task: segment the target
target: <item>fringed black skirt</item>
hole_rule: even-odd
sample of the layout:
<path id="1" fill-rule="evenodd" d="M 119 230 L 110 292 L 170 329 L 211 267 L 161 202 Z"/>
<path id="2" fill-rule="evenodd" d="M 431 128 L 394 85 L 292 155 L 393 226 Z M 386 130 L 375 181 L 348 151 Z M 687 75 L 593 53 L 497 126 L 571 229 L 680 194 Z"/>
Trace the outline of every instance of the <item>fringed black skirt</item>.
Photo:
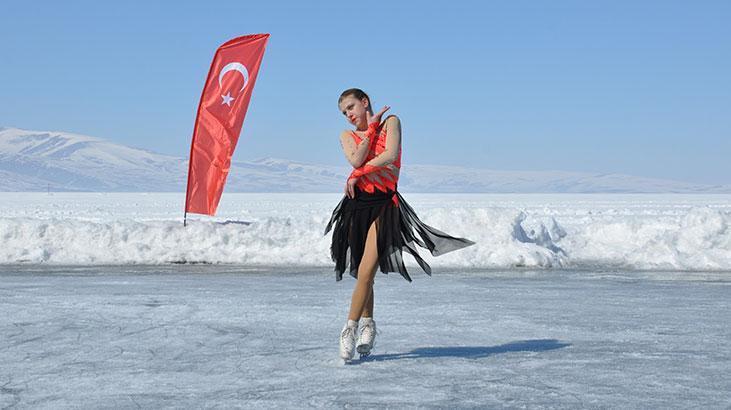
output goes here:
<path id="1" fill-rule="evenodd" d="M 325 230 L 325 235 L 332 229 L 331 257 L 335 264 L 336 281 L 340 281 L 347 268 L 352 277 L 357 278 L 358 268 L 363 255 L 368 231 L 372 223 L 376 221 L 378 260 L 379 267 L 382 273 L 399 272 L 407 281 L 412 282 L 401 255 L 404 250 L 414 257 L 426 274 L 431 275 L 431 268 L 418 253 L 415 244 L 429 250 L 434 257 L 475 244 L 476 243 L 464 238 L 453 237 L 422 222 L 397 190 L 385 192 L 377 190 L 373 194 L 360 190 L 356 185 L 354 198 L 350 198 L 346 195 L 337 205 Z M 397 197 L 398 204 L 394 203 L 393 196 Z"/>

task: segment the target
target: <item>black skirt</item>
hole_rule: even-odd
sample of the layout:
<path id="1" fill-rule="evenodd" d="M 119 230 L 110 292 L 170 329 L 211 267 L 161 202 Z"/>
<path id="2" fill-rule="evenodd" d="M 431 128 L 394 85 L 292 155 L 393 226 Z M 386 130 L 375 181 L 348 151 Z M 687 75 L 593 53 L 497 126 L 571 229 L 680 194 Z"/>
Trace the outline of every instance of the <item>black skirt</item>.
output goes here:
<path id="1" fill-rule="evenodd" d="M 373 193 L 364 192 L 355 186 L 355 197 L 351 199 L 346 195 L 337 205 L 325 230 L 325 235 L 332 229 L 331 257 L 335 264 L 336 281 L 340 281 L 347 268 L 352 277 L 357 278 L 358 268 L 363 255 L 368 231 L 372 223 L 376 222 L 377 235 L 378 265 L 382 273 L 399 272 L 407 281 L 412 282 L 401 255 L 404 250 L 414 257 L 426 274 L 431 275 L 431 268 L 418 253 L 415 244 L 429 250 L 434 257 L 475 244 L 476 243 L 464 238 L 453 237 L 422 222 L 397 190 L 385 192 L 377 190 Z M 397 196 L 398 206 L 393 201 L 393 196 Z"/>

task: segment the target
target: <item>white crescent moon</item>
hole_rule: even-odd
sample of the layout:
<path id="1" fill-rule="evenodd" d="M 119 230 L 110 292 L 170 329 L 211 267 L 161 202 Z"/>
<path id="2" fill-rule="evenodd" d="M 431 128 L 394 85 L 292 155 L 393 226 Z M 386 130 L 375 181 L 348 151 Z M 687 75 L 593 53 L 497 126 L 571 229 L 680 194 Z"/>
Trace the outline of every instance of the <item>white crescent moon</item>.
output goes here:
<path id="1" fill-rule="evenodd" d="M 247 69 L 243 64 L 237 62 L 233 62 L 228 64 L 223 67 L 219 74 L 219 87 L 223 86 L 222 85 L 222 79 L 225 73 L 232 70 L 240 72 L 244 78 L 244 84 L 240 91 L 243 91 L 247 84 L 249 79 L 249 75 Z"/>

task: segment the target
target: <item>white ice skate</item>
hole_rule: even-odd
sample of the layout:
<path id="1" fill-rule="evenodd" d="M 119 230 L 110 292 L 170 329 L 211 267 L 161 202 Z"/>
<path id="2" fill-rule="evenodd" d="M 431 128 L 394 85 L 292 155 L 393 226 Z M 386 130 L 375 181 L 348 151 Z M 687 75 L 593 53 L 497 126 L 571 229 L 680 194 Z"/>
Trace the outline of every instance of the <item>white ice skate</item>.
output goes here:
<path id="1" fill-rule="evenodd" d="M 376 322 L 371 318 L 361 318 L 360 333 L 356 346 L 356 349 L 361 358 L 367 357 L 369 355 L 375 344 L 376 330 Z"/>
<path id="2" fill-rule="evenodd" d="M 355 353 L 355 349 L 356 334 L 358 327 L 358 322 L 352 320 L 348 320 L 348 322 L 343 328 L 340 335 L 340 356 L 342 359 L 347 361 L 352 359 Z"/>

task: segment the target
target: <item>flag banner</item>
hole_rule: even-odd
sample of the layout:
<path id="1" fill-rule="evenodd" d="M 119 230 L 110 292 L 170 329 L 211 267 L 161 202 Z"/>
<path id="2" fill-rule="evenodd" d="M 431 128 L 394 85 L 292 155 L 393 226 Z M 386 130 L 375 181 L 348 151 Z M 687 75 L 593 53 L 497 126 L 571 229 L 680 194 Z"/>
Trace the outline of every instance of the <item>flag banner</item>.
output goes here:
<path id="1" fill-rule="evenodd" d="M 186 197 L 185 212 L 211 215 L 215 214 L 230 167 L 231 160 L 239 137 L 268 39 L 270 34 L 254 34 L 235 38 L 221 45 L 216 51 L 202 92 L 194 127 L 190 154 Z"/>

